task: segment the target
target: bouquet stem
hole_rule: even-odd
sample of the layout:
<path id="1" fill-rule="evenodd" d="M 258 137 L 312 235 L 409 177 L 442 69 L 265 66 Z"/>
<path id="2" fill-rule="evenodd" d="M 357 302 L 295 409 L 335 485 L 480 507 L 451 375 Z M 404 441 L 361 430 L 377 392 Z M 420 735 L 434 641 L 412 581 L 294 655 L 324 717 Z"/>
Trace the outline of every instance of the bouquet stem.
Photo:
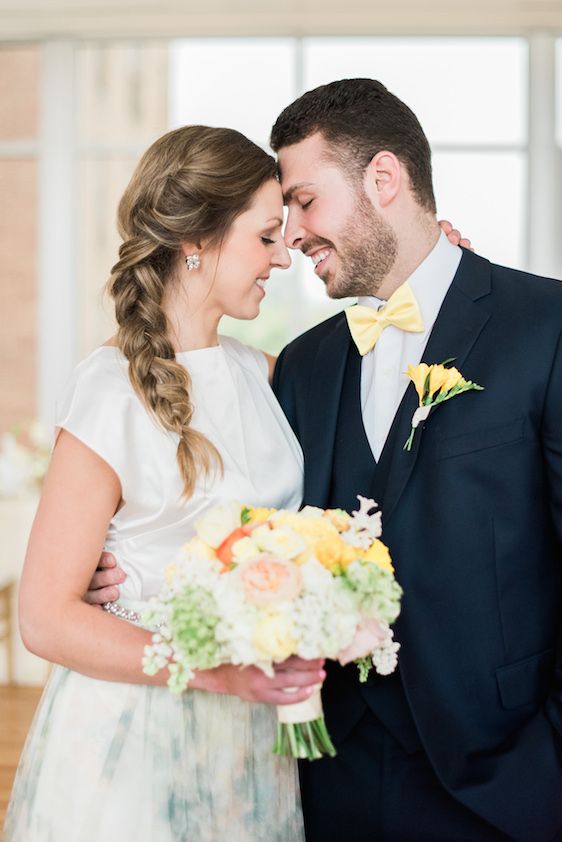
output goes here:
<path id="1" fill-rule="evenodd" d="M 277 736 L 273 749 L 273 753 L 280 756 L 287 756 L 299 759 L 316 760 L 327 754 L 332 757 L 337 754 L 326 727 L 322 707 L 319 687 L 308 701 L 293 705 L 277 707 L 279 720 L 277 731 Z"/>

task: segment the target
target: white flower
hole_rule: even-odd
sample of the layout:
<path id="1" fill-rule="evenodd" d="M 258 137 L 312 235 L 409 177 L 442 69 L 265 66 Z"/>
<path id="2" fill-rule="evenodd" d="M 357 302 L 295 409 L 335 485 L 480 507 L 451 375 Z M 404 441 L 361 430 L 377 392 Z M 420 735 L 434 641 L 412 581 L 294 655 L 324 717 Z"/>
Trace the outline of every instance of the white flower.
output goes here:
<path id="1" fill-rule="evenodd" d="M 262 550 L 272 553 L 282 558 L 289 559 L 293 558 L 299 555 L 307 549 L 307 545 L 304 539 L 288 526 L 282 526 L 271 529 L 266 526 L 262 526 L 255 529 L 252 534 L 252 537 Z"/>
<path id="2" fill-rule="evenodd" d="M 232 553 L 235 564 L 238 564 L 250 561 L 260 554 L 260 547 L 253 537 L 247 536 L 236 541 L 232 546 Z"/>
<path id="3" fill-rule="evenodd" d="M 385 641 L 378 646 L 372 653 L 372 661 L 377 673 L 381 675 L 389 675 L 396 669 L 398 661 L 397 654 L 401 645 L 393 640 L 393 631 L 387 627 L 387 635 Z"/>
<path id="4" fill-rule="evenodd" d="M 342 535 L 344 541 L 350 545 L 365 548 L 369 548 L 375 539 L 379 538 L 382 533 L 382 516 L 380 511 L 370 513 L 377 505 L 374 500 L 357 495 L 360 505 L 358 510 L 352 512 L 349 530 Z"/>
<path id="5" fill-rule="evenodd" d="M 216 549 L 233 531 L 241 525 L 241 517 L 242 505 L 236 501 L 231 502 L 218 505 L 209 510 L 195 525 L 197 534 L 204 541 L 212 547 Z"/>
<path id="6" fill-rule="evenodd" d="M 309 519 L 318 519 L 322 518 L 324 514 L 324 510 L 318 507 L 310 506 L 306 506 L 298 513 L 299 517 L 303 517 Z"/>

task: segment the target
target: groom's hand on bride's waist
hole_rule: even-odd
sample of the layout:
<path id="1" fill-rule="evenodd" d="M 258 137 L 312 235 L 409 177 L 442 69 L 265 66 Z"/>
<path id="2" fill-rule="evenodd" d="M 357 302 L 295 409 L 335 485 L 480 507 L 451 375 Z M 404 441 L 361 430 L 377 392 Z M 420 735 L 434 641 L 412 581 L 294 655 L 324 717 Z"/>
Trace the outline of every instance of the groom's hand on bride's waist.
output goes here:
<path id="1" fill-rule="evenodd" d="M 118 566 L 115 557 L 110 553 L 103 552 L 101 556 L 96 570 L 89 585 L 89 588 L 84 597 L 85 602 L 94 605 L 100 605 L 118 600 L 120 593 L 118 586 L 125 581 L 126 575 L 122 569 Z"/>

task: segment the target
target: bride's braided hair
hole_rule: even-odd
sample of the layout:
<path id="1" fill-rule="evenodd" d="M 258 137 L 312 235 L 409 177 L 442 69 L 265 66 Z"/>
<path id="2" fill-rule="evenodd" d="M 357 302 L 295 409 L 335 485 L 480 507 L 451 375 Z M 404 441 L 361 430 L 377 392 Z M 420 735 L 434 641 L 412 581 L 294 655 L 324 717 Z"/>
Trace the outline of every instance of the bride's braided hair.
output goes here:
<path id="1" fill-rule="evenodd" d="M 177 459 L 186 497 L 193 492 L 197 474 L 222 465 L 220 454 L 208 439 L 190 426 L 193 414 L 191 379 L 187 370 L 176 361 L 162 302 L 165 287 L 173 282 L 183 242 L 220 244 L 236 218 L 249 207 L 256 191 L 267 181 L 276 177 L 275 160 L 241 134 L 231 129 L 187 126 L 169 132 L 154 143 L 142 157 L 119 204 L 118 225 L 123 242 L 119 250 L 119 260 L 112 269 L 108 287 L 114 302 L 118 326 L 117 344 L 129 362 L 129 376 L 134 389 L 163 427 L 179 436 Z"/>

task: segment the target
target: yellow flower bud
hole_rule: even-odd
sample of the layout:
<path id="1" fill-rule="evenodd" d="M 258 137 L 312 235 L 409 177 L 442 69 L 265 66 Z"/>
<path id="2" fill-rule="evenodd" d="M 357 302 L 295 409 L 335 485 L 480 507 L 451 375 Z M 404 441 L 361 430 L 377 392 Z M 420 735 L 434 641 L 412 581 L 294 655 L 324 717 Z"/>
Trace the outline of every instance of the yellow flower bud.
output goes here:
<path id="1" fill-rule="evenodd" d="M 409 365 L 406 372 L 407 376 L 411 379 L 414 384 L 419 397 L 420 405 L 425 395 L 425 382 L 431 367 L 424 363 L 421 363 L 416 366 Z"/>

